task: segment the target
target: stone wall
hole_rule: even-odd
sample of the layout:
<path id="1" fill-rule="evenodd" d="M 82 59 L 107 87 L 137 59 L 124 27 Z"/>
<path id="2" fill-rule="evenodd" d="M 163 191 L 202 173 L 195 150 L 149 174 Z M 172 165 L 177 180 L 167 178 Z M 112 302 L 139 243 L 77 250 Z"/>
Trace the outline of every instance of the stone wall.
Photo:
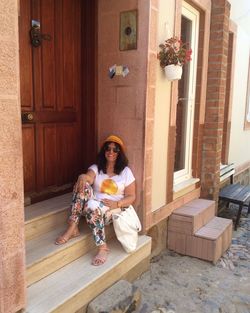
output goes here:
<path id="1" fill-rule="evenodd" d="M 238 182 L 242 184 L 243 185 L 250 185 L 250 167 L 240 172 L 235 174 L 234 177 L 234 183 L 238 183 Z"/>
<path id="2" fill-rule="evenodd" d="M 167 248 L 167 225 L 168 219 L 166 218 L 152 227 L 147 231 L 147 235 L 151 237 L 152 239 L 152 245 L 151 254 L 151 258 L 158 255 Z"/>
<path id="3" fill-rule="evenodd" d="M 0 312 L 8 313 L 12 313 L 21 309 L 25 306 L 24 249 L 24 223 L 23 190 L 22 153 L 21 138 L 21 119 L 19 93 L 19 62 L 18 39 L 18 2 L 15 0 L 0 0 L 0 115 L 1 119 L 0 126 L 0 186 L 0 289 Z"/>

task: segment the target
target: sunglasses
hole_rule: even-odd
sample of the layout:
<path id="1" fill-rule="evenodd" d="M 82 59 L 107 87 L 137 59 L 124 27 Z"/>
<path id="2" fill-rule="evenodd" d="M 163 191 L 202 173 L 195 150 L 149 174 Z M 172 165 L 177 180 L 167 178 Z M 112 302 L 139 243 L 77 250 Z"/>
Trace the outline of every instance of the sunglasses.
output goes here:
<path id="1" fill-rule="evenodd" d="M 105 152 L 111 152 L 112 151 L 114 153 L 119 153 L 120 151 L 121 150 L 117 147 L 113 147 L 115 148 L 107 146 L 105 149 Z"/>

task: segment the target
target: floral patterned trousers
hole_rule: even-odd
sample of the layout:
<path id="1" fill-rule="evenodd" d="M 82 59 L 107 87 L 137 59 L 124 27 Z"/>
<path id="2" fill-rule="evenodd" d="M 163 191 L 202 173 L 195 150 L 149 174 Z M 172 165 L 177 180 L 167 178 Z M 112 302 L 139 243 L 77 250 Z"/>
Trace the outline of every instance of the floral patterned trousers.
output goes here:
<path id="1" fill-rule="evenodd" d="M 72 203 L 71 208 L 71 213 L 69 217 L 69 223 L 74 223 L 78 224 L 81 216 L 85 216 L 88 225 L 92 231 L 95 242 L 97 246 L 102 245 L 106 242 L 104 226 L 112 222 L 112 216 L 108 217 L 105 213 L 108 208 L 104 205 L 101 201 L 95 200 L 93 190 L 91 186 L 87 182 L 84 186 L 82 191 L 78 192 L 76 190 L 76 184 L 73 191 Z"/>

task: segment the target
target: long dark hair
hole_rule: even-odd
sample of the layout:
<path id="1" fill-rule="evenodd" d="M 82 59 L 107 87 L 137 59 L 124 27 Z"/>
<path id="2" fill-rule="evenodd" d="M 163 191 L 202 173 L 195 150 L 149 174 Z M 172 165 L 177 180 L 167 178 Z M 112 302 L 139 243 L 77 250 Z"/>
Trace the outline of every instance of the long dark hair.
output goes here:
<path id="1" fill-rule="evenodd" d="M 118 175 L 122 172 L 125 167 L 128 166 L 128 160 L 124 152 L 119 144 L 111 141 L 107 141 L 109 142 L 105 142 L 101 148 L 100 152 L 98 153 L 97 160 L 98 169 L 99 173 L 102 169 L 103 173 L 106 173 L 107 169 L 107 161 L 105 155 L 106 150 L 110 143 L 114 143 L 116 147 L 120 150 L 117 157 L 114 168 L 114 173 Z"/>

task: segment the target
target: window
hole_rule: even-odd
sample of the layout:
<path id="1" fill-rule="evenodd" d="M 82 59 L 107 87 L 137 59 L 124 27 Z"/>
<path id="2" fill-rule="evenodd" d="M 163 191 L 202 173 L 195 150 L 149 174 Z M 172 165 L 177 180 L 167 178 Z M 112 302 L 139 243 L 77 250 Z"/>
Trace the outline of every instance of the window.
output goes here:
<path id="1" fill-rule="evenodd" d="M 196 85 L 196 76 L 197 68 L 198 46 L 199 20 L 199 12 L 185 2 L 183 2 L 182 10 L 181 29 L 181 38 L 183 42 L 188 42 L 192 50 L 192 60 L 183 66 L 183 73 L 182 78 L 178 83 L 178 98 L 176 120 L 176 140 L 174 172 L 174 183 L 175 185 L 191 178 L 192 176 L 192 171 L 191 167 L 192 161 L 193 131 L 195 97 Z"/>

